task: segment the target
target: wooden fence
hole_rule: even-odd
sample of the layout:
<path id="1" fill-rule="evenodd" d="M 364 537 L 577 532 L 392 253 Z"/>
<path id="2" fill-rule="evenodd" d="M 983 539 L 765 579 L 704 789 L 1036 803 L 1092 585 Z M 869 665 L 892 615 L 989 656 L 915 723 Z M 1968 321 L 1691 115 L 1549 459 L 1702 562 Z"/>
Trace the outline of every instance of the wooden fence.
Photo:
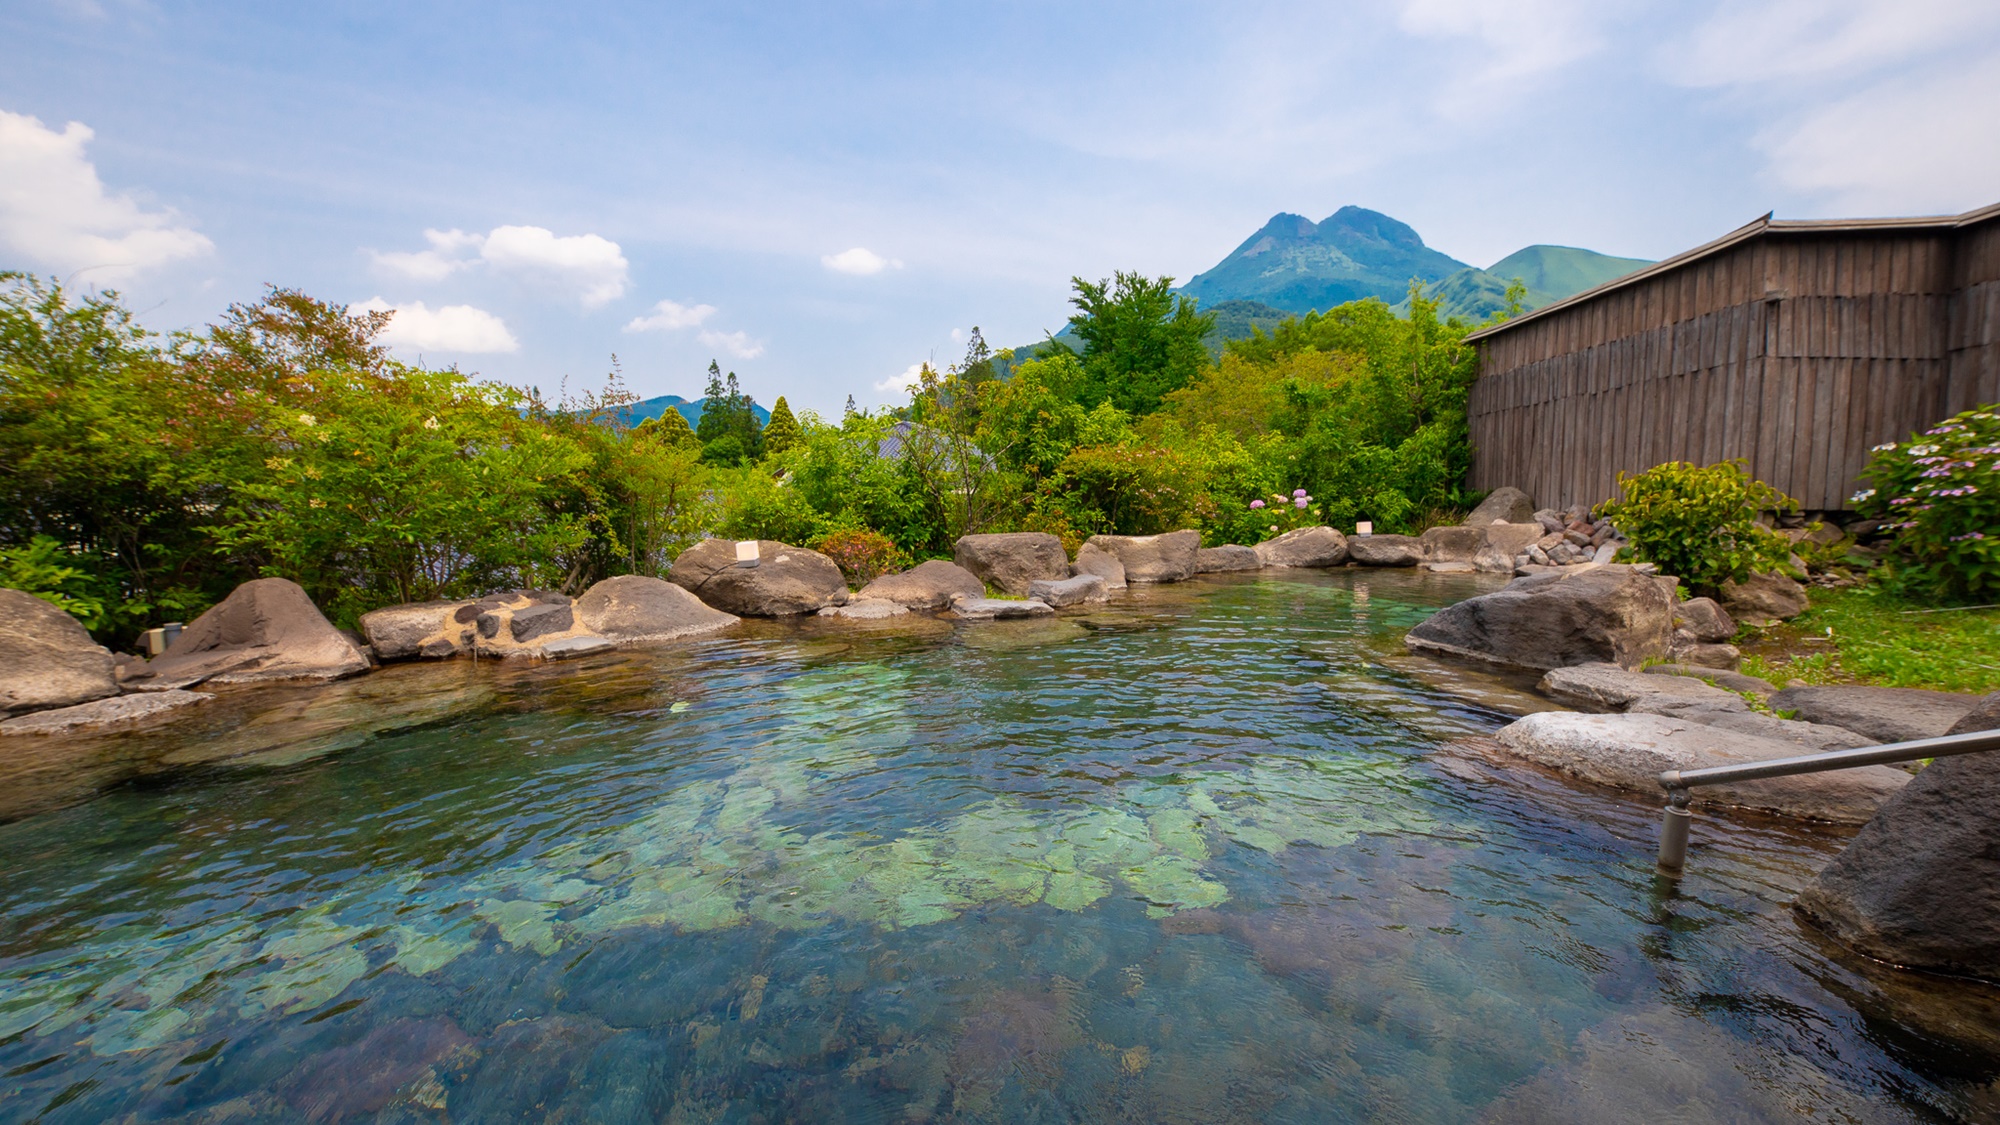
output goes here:
<path id="1" fill-rule="evenodd" d="M 1701 248 L 1471 337 L 1480 354 L 1480 375 L 1471 393 L 1472 488 L 1521 487 L 1543 506 L 1592 505 L 1616 494 L 1616 476 L 1674 460 L 1706 464 L 1735 457 L 1811 511 L 1846 508 L 1874 444 L 1901 439 L 1959 411 L 2000 398 L 2000 205 L 1963 216 L 1929 220 L 1754 223 Z"/>

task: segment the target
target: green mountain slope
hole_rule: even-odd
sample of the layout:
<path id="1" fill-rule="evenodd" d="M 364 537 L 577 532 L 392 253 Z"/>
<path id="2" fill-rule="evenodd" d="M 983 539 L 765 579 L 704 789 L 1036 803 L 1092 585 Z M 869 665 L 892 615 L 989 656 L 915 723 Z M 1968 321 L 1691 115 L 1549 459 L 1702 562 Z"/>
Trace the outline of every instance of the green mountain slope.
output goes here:
<path id="1" fill-rule="evenodd" d="M 1180 291 L 1197 298 L 1203 308 L 1213 309 L 1228 301 L 1254 301 L 1295 313 L 1322 310 L 1353 300 L 1376 296 L 1393 304 L 1405 298 L 1412 277 L 1433 284 L 1469 266 L 1428 247 L 1411 227 L 1384 214 L 1348 205 L 1316 224 L 1296 214 L 1279 213 L 1216 266 L 1190 280 Z"/>
<path id="2" fill-rule="evenodd" d="M 1595 287 L 1652 264 L 1646 260 L 1610 256 L 1585 249 L 1535 244 L 1509 255 L 1484 270 L 1467 268 L 1433 285 L 1426 294 L 1441 302 L 1441 313 L 1477 322 L 1506 307 L 1505 290 L 1512 281 L 1519 278 L 1528 289 L 1523 301 L 1524 310 L 1532 310 Z"/>

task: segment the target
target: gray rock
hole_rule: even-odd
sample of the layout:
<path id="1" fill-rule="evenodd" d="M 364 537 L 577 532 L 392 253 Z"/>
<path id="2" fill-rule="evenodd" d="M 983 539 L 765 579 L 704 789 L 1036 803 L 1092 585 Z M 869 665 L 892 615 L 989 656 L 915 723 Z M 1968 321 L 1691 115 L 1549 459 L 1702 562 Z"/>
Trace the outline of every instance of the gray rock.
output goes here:
<path id="1" fill-rule="evenodd" d="M 1799 745 L 1656 714 L 1589 714 L 1546 712 L 1525 717 L 1496 733 L 1501 747 L 1523 758 L 1582 779 L 1660 798 L 1659 774 L 1667 770 L 1685 770 L 1797 756 Z M 1696 804 L 1738 807 L 1793 817 L 1861 825 L 1912 779 L 1904 771 L 1876 766 L 1815 774 L 1702 787 L 1692 790 Z"/>
<path id="2" fill-rule="evenodd" d="M 1733 692 L 1749 691 L 1766 697 L 1779 689 L 1764 680 L 1736 672 L 1711 667 L 1680 664 L 1660 664 L 1647 666 L 1643 670 L 1646 674 L 1690 677 L 1712 682 L 1717 686 Z"/>
<path id="3" fill-rule="evenodd" d="M 1527 522 L 1533 520 L 1535 511 L 1531 498 L 1522 490 L 1509 486 L 1504 486 L 1491 492 L 1463 521 L 1465 526 L 1482 527 L 1495 522 Z"/>
<path id="4" fill-rule="evenodd" d="M 1471 564 L 1482 549 L 1489 545 L 1485 529 L 1460 526 L 1439 526 L 1426 529 L 1420 537 L 1428 561 L 1435 563 L 1457 562 Z"/>
<path id="5" fill-rule="evenodd" d="M 93 641 L 81 624 L 71 614 L 40 598 L 14 589 L 0 589 L 0 714 L 66 707 L 118 694 L 119 686 L 112 653 Z"/>
<path id="6" fill-rule="evenodd" d="M 1808 606 L 1806 590 L 1796 581 L 1780 574 L 1751 574 L 1741 584 L 1727 579 L 1721 584 L 1718 601 L 1736 619 L 1754 624 L 1767 625 L 1778 620 L 1787 620 L 1805 611 Z"/>
<path id="7" fill-rule="evenodd" d="M 2000 751 L 1939 759 L 1923 769 L 1797 897 L 1795 909 L 1839 941 L 1866 954 L 1899 965 L 1958 973 L 2000 982 Z M 1954 733 L 2000 728 L 2000 693 L 1996 693 L 1952 727 Z"/>
<path id="8" fill-rule="evenodd" d="M 1108 601 L 1109 595 L 1102 578 L 1096 575 L 1085 574 L 1062 580 L 1038 580 L 1031 584 L 1030 598 L 1040 600 L 1053 607 L 1062 607 L 1090 602 Z"/>
<path id="9" fill-rule="evenodd" d="M 2000 690 L 1983 697 L 1972 709 L 1949 728 L 1946 733 L 1955 735 L 1980 731 L 2000 729 Z"/>
<path id="10" fill-rule="evenodd" d="M 1261 564 L 1266 567 L 1322 568 L 1340 566 L 1347 559 L 1347 541 L 1340 532 L 1329 526 L 1298 528 L 1255 546 Z"/>
<path id="11" fill-rule="evenodd" d="M 80 728 L 139 721 L 212 699 L 212 694 L 173 690 L 112 697 L 67 707 L 35 712 L 0 722 L 0 734 L 58 734 Z"/>
<path id="12" fill-rule="evenodd" d="M 575 625 L 575 615 L 572 607 L 568 605 L 535 605 L 515 611 L 508 622 L 512 638 L 519 643 L 526 643 L 540 637 L 569 631 Z"/>
<path id="13" fill-rule="evenodd" d="M 283 578 L 264 578 L 242 584 L 225 599 L 189 624 L 170 648 L 148 666 L 145 679 L 187 682 L 191 676 L 219 684 L 290 679 L 336 679 L 367 671 L 369 663 L 351 642 L 328 622 L 299 585 Z"/>
<path id="14" fill-rule="evenodd" d="M 1450 561 L 1428 562 L 1423 564 L 1423 569 L 1437 573 L 1473 573 L 1479 570 L 1472 562 Z"/>
<path id="15" fill-rule="evenodd" d="M 1414 537 L 1392 534 L 1353 536 L 1347 540 L 1348 560 L 1361 566 L 1378 567 L 1414 567 L 1425 559 L 1423 543 Z"/>
<path id="16" fill-rule="evenodd" d="M 984 583 L 1016 597 L 1025 596 L 1032 581 L 1039 579 L 1059 579 L 1070 576 L 1069 562 L 1061 540 L 1051 534 L 1035 532 L 966 535 L 954 544 L 954 562 Z"/>
<path id="17" fill-rule="evenodd" d="M 548 660 L 568 659 L 615 648 L 614 642 L 607 638 L 595 636 L 570 636 L 556 638 L 531 647 L 527 651 L 527 655 Z"/>
<path id="18" fill-rule="evenodd" d="M 969 619 L 1007 619 L 1046 616 L 1052 616 L 1055 611 L 1049 604 L 1038 600 L 1022 600 L 979 598 L 968 598 L 957 601 L 951 610 L 954 616 Z"/>
<path id="19" fill-rule="evenodd" d="M 1103 579 L 1108 590 L 1124 589 L 1128 585 L 1123 564 L 1113 553 L 1086 542 L 1079 550 L 1075 561 L 1068 572 L 1076 577 L 1087 574 L 1095 575 Z"/>
<path id="20" fill-rule="evenodd" d="M 942 560 L 928 560 L 906 571 L 879 576 L 858 593 L 859 598 L 888 600 L 908 608 L 927 611 L 947 608 L 958 597 L 982 597 L 986 586 L 976 575 L 957 564 Z"/>
<path id="21" fill-rule="evenodd" d="M 740 622 L 737 616 L 712 608 L 678 585 L 654 577 L 628 575 L 611 577 L 593 585 L 575 600 L 575 619 L 585 629 L 621 645 L 658 643 L 714 632 Z"/>
<path id="22" fill-rule="evenodd" d="M 1702 666 L 1720 670 L 1735 670 L 1741 664 L 1741 651 L 1733 645 L 1705 643 L 1694 639 L 1683 630 L 1676 629 L 1669 647 L 1669 657 L 1679 663 Z"/>
<path id="23" fill-rule="evenodd" d="M 1739 712 L 1749 709 L 1742 697 L 1690 677 L 1649 675 L 1627 670 L 1614 663 L 1591 663 L 1550 670 L 1539 682 L 1538 691 L 1566 705 L 1596 711 L 1656 710 L 1659 705 Z M 1655 706 L 1637 706 L 1649 702 Z"/>
<path id="24" fill-rule="evenodd" d="M 385 661 L 447 657 L 470 649 L 466 626 L 455 618 L 459 611 L 475 604 L 471 601 L 432 601 L 391 606 L 365 613 L 360 620 L 361 630 L 378 659 Z"/>
<path id="25" fill-rule="evenodd" d="M 1789 687 L 1770 696 L 1772 710 L 1796 712 L 1798 717 L 1807 721 L 1844 727 L 1884 743 L 1939 737 L 1982 702 L 1978 696 L 1920 690 L 1844 685 Z"/>
<path id="26" fill-rule="evenodd" d="M 1808 751 L 1821 752 L 1875 745 L 1874 741 L 1854 732 L 1839 727 L 1784 719 L 1754 711 L 1728 711 L 1694 710 L 1671 716 L 1683 718 L 1716 728 L 1794 744 Z"/>
<path id="27" fill-rule="evenodd" d="M 1539 524 L 1531 520 L 1527 522 L 1495 522 L 1485 526 L 1486 545 L 1510 558 L 1525 553 L 1528 546 L 1542 538 L 1546 533 Z"/>
<path id="28" fill-rule="evenodd" d="M 1634 668 L 1647 659 L 1665 656 L 1671 636 L 1671 599 L 1655 580 L 1632 567 L 1613 565 L 1598 567 L 1578 567 L 1517 578 L 1501 590 L 1448 606 L 1411 630 L 1405 641 L 1411 649 L 1472 658 L 1503 665 L 1544 671 L 1577 664 L 1608 662 Z"/>
<path id="29" fill-rule="evenodd" d="M 1487 573 L 1509 574 L 1515 572 L 1516 564 L 1512 555 L 1507 554 L 1492 546 L 1482 547 L 1475 555 L 1471 565 L 1477 571 Z"/>
<path id="30" fill-rule="evenodd" d="M 1257 570 L 1262 566 L 1254 547 L 1232 544 L 1198 550 L 1196 556 L 1196 573 L 1212 573 Z"/>
<path id="31" fill-rule="evenodd" d="M 1196 554 L 1200 546 L 1200 532 L 1191 529 L 1149 536 L 1095 535 L 1084 546 L 1094 546 L 1115 556 L 1123 567 L 1127 583 L 1167 583 L 1183 581 L 1196 574 Z"/>
<path id="32" fill-rule="evenodd" d="M 735 540 L 707 539 L 684 551 L 670 567 L 669 579 L 714 609 L 743 616 L 779 617 L 812 613 L 824 606 L 845 601 L 846 581 L 835 562 L 817 552 L 776 541 L 759 540 L 759 560 L 755 566 L 737 564 Z"/>
<path id="33" fill-rule="evenodd" d="M 885 598 L 873 597 L 855 597 L 842 605 L 825 607 L 817 611 L 817 616 L 853 620 L 881 620 L 898 616 L 908 615 L 911 611 L 907 606 Z"/>
<path id="34" fill-rule="evenodd" d="M 1697 597 L 1678 602 L 1675 607 L 1674 618 L 1675 628 L 1687 631 L 1693 640 L 1708 643 L 1728 642 L 1737 632 L 1736 624 L 1718 602 L 1708 597 Z"/>

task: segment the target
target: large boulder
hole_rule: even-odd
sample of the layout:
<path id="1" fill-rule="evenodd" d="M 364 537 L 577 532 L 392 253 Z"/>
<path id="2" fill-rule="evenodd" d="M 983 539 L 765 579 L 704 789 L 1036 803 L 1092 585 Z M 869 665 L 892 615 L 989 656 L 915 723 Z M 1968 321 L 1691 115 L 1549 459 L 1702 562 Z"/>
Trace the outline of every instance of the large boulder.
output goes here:
<path id="1" fill-rule="evenodd" d="M 857 596 L 840 605 L 829 605 L 817 611 L 817 617 L 859 621 L 876 621 L 910 615 L 910 607 L 885 598 Z"/>
<path id="2" fill-rule="evenodd" d="M 95 643 L 77 619 L 49 602 L 18 590 L 0 588 L 0 714 L 67 707 L 115 695 L 119 692 L 112 653 Z"/>
<path id="3" fill-rule="evenodd" d="M 620 644 L 643 644 L 667 641 L 713 632 L 736 624 L 740 619 L 734 615 L 712 608 L 679 586 L 654 577 L 625 575 L 608 578 L 588 588 L 574 603 L 574 619 L 586 630 Z"/>
<path id="4" fill-rule="evenodd" d="M 1515 579 L 1501 590 L 1448 606 L 1411 630 L 1405 639 L 1409 648 L 1541 671 L 1594 662 L 1609 662 L 1633 669 L 1649 658 L 1665 657 L 1671 636 L 1672 598 L 1654 578 L 1627 565 L 1565 568 Z"/>
<path id="5" fill-rule="evenodd" d="M 1525 553 L 1527 548 L 1543 538 L 1547 533 L 1538 522 L 1496 522 L 1485 525 L 1484 530 L 1488 546 L 1510 559 Z"/>
<path id="6" fill-rule="evenodd" d="M 1737 620 L 1759 625 L 1767 625 L 1779 620 L 1787 620 L 1804 612 L 1808 605 L 1806 591 L 1796 580 L 1775 573 L 1751 574 L 1740 583 L 1725 579 L 1721 585 L 1718 599 L 1725 610 Z"/>
<path id="7" fill-rule="evenodd" d="M 1590 664 L 1552 670 L 1542 678 L 1537 688 L 1550 698 L 1584 710 L 1656 714 L 1722 730 L 1787 743 L 1813 751 L 1844 749 L 1873 744 L 1868 738 L 1840 727 L 1784 719 L 1752 710 L 1732 684 L 1712 684 L 1692 675 L 1653 674 L 1660 666 L 1649 667 L 1646 674 L 1629 671 L 1614 664 Z M 1762 683 L 1725 672 L 1717 674 L 1737 682 Z"/>
<path id="8" fill-rule="evenodd" d="M 954 562 L 987 584 L 1016 597 L 1025 597 L 1032 581 L 1060 579 L 1070 576 L 1069 560 L 1060 540 L 1052 534 L 1037 532 L 978 534 L 963 536 L 954 545 Z"/>
<path id="9" fill-rule="evenodd" d="M 1768 702 L 1774 711 L 1794 712 L 1805 721 L 1841 726 L 1886 743 L 1939 737 L 1981 703 L 1978 696 L 1921 690 L 1844 685 L 1791 687 L 1773 694 Z"/>
<path id="10" fill-rule="evenodd" d="M 1939 759 L 1923 769 L 1798 896 L 1795 909 L 1839 941 L 1862 952 L 1896 964 L 2000 980 L 2000 750 Z M 1951 732 L 2000 729 L 2000 693 L 1993 694 Z"/>
<path id="11" fill-rule="evenodd" d="M 1347 560 L 1348 546 L 1346 538 L 1332 527 L 1319 526 L 1295 529 L 1255 546 L 1262 566 L 1269 567 L 1322 568 L 1342 565 Z"/>
<path id="12" fill-rule="evenodd" d="M 333 680 L 366 671 L 370 665 L 360 649 L 325 618 L 300 586 L 284 578 L 264 578 L 241 584 L 228 597 L 187 625 L 173 645 L 127 685 L 143 690 L 149 683 L 185 687 L 197 682 L 236 683 L 291 679 Z"/>
<path id="13" fill-rule="evenodd" d="M 1591 782 L 1654 796 L 1663 795 L 1657 777 L 1666 770 L 1686 770 L 1798 756 L 1801 745 L 1656 714 L 1590 714 L 1546 712 L 1528 716 L 1500 730 L 1494 737 L 1503 748 L 1527 760 Z M 1877 766 L 1696 788 L 1691 791 L 1696 804 L 1732 806 L 1793 817 L 1861 825 L 1911 780 L 1908 773 L 1888 767 Z"/>
<path id="14" fill-rule="evenodd" d="M 1191 529 L 1149 536 L 1095 535 L 1084 545 L 1094 546 L 1115 556 L 1123 566 L 1127 583 L 1167 583 L 1183 581 L 1196 574 L 1196 554 L 1200 547 L 1200 533 Z"/>
<path id="15" fill-rule="evenodd" d="M 72 706 L 34 712 L 0 722 L 0 734 L 61 734 L 72 730 L 138 722 L 212 699 L 212 694 L 177 690 L 169 690 L 110 697 Z"/>
<path id="16" fill-rule="evenodd" d="M 1070 572 L 1073 576 L 1094 575 L 1104 580 L 1107 589 L 1124 589 L 1128 585 L 1123 564 L 1114 553 L 1086 542 L 1078 551 L 1075 562 L 1070 566 Z"/>
<path id="17" fill-rule="evenodd" d="M 1531 498 L 1522 490 L 1509 486 L 1504 486 L 1491 492 L 1463 521 L 1465 526 L 1482 527 L 1495 522 L 1525 523 L 1534 521 L 1535 508 Z"/>
<path id="18" fill-rule="evenodd" d="M 364 614 L 360 620 L 361 631 L 378 659 L 384 662 L 418 658 L 438 659 L 469 652 L 474 641 L 475 601 L 468 600 L 411 603 L 387 607 Z"/>
<path id="19" fill-rule="evenodd" d="M 938 610 L 946 608 L 958 597 L 982 597 L 986 586 L 977 576 L 957 564 L 942 560 L 929 560 L 905 571 L 879 576 L 858 592 L 858 598 L 888 600 L 910 609 L 923 610 Z"/>
<path id="20" fill-rule="evenodd" d="M 1706 597 L 1695 597 L 1679 602 L 1675 607 L 1674 624 L 1677 631 L 1685 631 L 1691 641 L 1707 643 L 1726 642 L 1734 636 L 1737 628 L 1734 621 L 1717 601 Z"/>
<path id="21" fill-rule="evenodd" d="M 759 558 L 755 565 L 738 564 L 734 540 L 706 539 L 685 551 L 671 564 L 669 579 L 713 608 L 741 616 L 780 617 L 813 613 L 824 606 L 846 600 L 846 580 L 834 561 L 817 552 L 771 540 L 758 540 Z"/>
<path id="22" fill-rule="evenodd" d="M 1262 566 L 1255 549 L 1248 546 L 1232 544 L 1209 548 L 1202 548 L 1196 552 L 1195 564 L 1197 573 L 1217 573 L 1256 570 Z"/>
<path id="23" fill-rule="evenodd" d="M 1610 712 L 1635 710 L 1671 714 L 1684 710 L 1748 711 L 1748 703 L 1739 695 L 1691 677 L 1641 674 L 1613 663 L 1597 662 L 1553 669 L 1545 674 L 1537 685 L 1539 691 L 1558 702 L 1584 710 Z"/>
<path id="24" fill-rule="evenodd" d="M 950 612 L 955 616 L 968 619 L 1012 619 L 1054 615 L 1054 608 L 1044 601 L 983 598 L 966 598 L 955 602 Z"/>
<path id="25" fill-rule="evenodd" d="M 1472 564 L 1480 551 L 1489 545 L 1485 529 L 1460 526 L 1437 526 L 1425 530 L 1420 537 L 1427 561 L 1434 564 Z"/>
<path id="26" fill-rule="evenodd" d="M 1354 536 L 1347 540 L 1348 560 L 1358 565 L 1373 567 L 1413 567 L 1425 560 L 1425 552 L 1421 541 L 1413 537 L 1394 534 Z"/>
<path id="27" fill-rule="evenodd" d="M 1030 598 L 1042 601 L 1053 607 L 1062 607 L 1091 602 L 1108 601 L 1109 595 L 1102 577 L 1087 574 L 1061 580 L 1039 580 L 1031 584 Z"/>

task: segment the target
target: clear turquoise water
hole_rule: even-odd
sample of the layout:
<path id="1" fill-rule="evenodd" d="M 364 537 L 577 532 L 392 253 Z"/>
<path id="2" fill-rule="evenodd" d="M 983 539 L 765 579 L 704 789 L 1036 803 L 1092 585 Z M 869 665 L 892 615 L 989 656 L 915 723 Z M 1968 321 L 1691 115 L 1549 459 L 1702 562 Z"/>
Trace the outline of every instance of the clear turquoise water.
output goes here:
<path id="1" fill-rule="evenodd" d="M 537 668 L 405 666 L 333 688 L 238 693 L 154 739 L 99 739 L 65 750 L 118 783 L 93 797 L 61 792 L 48 762 L 10 779 L 21 816 L 0 829 L 0 1121 L 370 1121 L 1918 1121 L 1990 1120 L 2000 1105 L 1992 991 L 1860 964 L 1800 929 L 1784 904 L 1840 841 L 1771 822 L 1706 821 L 1690 879 L 1670 893 L 1650 873 L 1653 803 L 1568 784 L 1493 757 L 1480 741 L 1507 717 L 1443 691 L 1400 651 L 1404 628 L 1477 587 L 1452 576 L 1338 572 L 1200 580 L 1061 621 L 859 628 L 758 624 L 701 644 Z"/>

